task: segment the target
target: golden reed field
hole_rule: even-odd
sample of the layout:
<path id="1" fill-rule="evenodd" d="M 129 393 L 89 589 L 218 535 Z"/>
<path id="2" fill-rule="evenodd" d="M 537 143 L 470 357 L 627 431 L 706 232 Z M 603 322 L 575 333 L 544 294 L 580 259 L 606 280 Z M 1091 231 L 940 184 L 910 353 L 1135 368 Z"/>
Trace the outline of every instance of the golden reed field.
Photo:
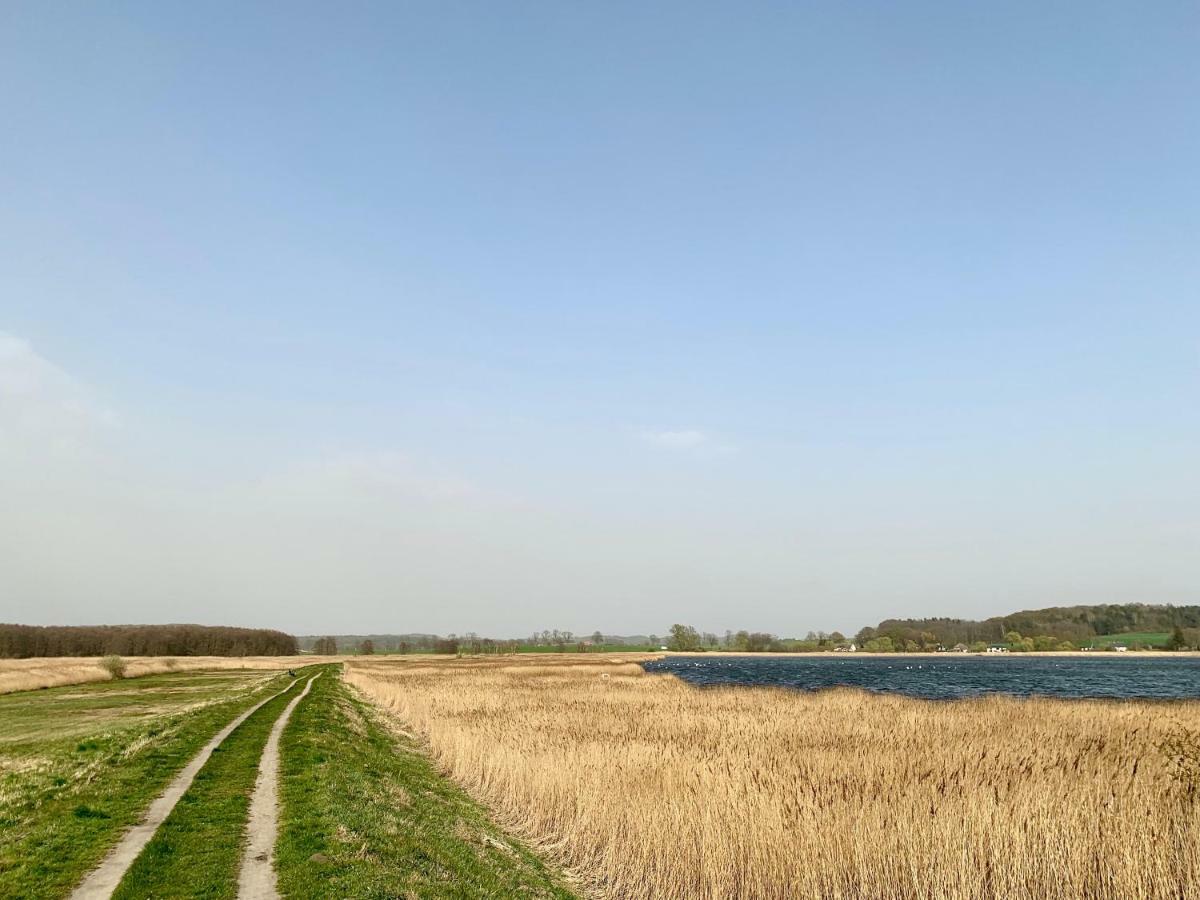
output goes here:
<path id="1" fill-rule="evenodd" d="M 807 694 L 767 688 L 695 689 L 668 675 L 647 675 L 629 659 L 572 656 L 481 659 L 369 659 L 349 661 L 344 677 L 408 728 L 423 735 L 439 765 L 491 808 L 501 821 L 570 869 L 593 896 L 612 898 L 1037 898 L 1200 898 L 1200 815 L 1195 754 L 1200 704 L 992 698 L 948 703 L 844 691 Z"/>
<path id="2" fill-rule="evenodd" d="M 103 665 L 101 657 L 52 657 L 23 659 L 0 659 L 0 694 L 58 686 L 111 680 L 113 676 Z M 319 662 L 334 661 L 338 657 L 274 657 L 125 657 L 125 677 L 130 678 L 167 672 L 226 669 L 282 669 Z"/>

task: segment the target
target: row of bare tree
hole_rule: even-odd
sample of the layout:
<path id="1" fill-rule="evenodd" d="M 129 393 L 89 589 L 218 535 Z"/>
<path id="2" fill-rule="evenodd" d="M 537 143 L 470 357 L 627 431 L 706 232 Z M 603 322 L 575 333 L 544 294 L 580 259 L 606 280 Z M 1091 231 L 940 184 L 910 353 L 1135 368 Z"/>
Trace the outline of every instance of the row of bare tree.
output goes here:
<path id="1" fill-rule="evenodd" d="M 182 624 L 172 625 L 60 626 L 35 626 L 0 623 L 0 657 L 13 658 L 120 655 L 125 656 L 264 656 L 294 655 L 299 651 L 295 637 L 276 630 Z"/>

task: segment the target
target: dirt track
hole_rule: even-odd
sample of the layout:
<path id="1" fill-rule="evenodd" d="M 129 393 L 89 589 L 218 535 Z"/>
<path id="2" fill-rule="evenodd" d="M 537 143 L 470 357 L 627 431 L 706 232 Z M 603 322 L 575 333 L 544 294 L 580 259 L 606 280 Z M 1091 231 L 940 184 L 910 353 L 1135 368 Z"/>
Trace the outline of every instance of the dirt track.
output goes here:
<path id="1" fill-rule="evenodd" d="M 308 693 L 314 681 L 322 676 L 320 672 L 314 677 L 309 679 L 302 692 L 291 700 L 272 728 L 261 757 L 256 785 L 251 800 L 247 824 L 247 841 L 243 856 L 239 877 L 238 900 L 274 900 L 279 897 L 276 875 L 273 864 L 273 854 L 278 832 L 278 788 L 280 761 L 279 745 L 282 732 L 295 708 Z"/>
<path id="2" fill-rule="evenodd" d="M 72 900 L 105 900 L 110 897 L 130 867 L 189 787 L 214 750 L 240 725 L 262 706 L 291 689 L 296 682 L 292 682 L 281 691 L 266 698 L 238 716 L 213 737 L 180 772 L 161 795 L 153 801 L 142 820 L 126 832 L 119 843 L 113 848 L 97 868 L 89 873 L 71 895 Z M 286 709 L 290 712 L 294 702 Z"/>

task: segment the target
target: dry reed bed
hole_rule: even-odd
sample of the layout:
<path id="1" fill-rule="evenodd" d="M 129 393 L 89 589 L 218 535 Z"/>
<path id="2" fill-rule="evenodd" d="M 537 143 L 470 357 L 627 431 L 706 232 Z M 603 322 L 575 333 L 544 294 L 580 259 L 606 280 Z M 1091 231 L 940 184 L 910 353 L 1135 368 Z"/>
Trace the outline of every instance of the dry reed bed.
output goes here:
<path id="1" fill-rule="evenodd" d="M 55 658 L 0 659 L 0 694 L 58 686 L 112 680 L 112 674 L 102 666 L 100 657 L 59 657 Z M 177 671 L 231 669 L 278 670 L 336 659 L 321 657 L 126 657 L 125 678 Z"/>
<path id="2" fill-rule="evenodd" d="M 581 875 L 596 896 L 706 898 L 1105 898 L 1200 898 L 1200 825 L 1196 786 L 1161 747 L 1179 734 L 1200 731 L 1200 704 L 992 699 L 945 703 L 843 690 L 812 694 L 762 688 L 695 689 L 668 675 L 646 675 L 638 665 L 577 657 L 529 660 L 351 660 L 345 679 L 424 737 L 441 766 L 496 812 L 502 821 Z"/>

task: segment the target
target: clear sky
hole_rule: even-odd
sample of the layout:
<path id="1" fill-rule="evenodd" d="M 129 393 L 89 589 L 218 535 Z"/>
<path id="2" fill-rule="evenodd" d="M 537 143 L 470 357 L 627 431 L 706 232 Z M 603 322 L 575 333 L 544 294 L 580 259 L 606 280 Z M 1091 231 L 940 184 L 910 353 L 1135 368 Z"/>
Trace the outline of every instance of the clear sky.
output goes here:
<path id="1" fill-rule="evenodd" d="M 1194 3 L 438 3 L 3 3 L 0 22 L 0 620 L 36 623 L 198 621 L 324 632 L 422 630 L 517 634 L 543 628 L 661 633 L 675 620 L 707 629 L 850 630 L 892 615 L 982 616 L 1038 606 L 1087 602 L 1200 602 L 1200 11 Z"/>

